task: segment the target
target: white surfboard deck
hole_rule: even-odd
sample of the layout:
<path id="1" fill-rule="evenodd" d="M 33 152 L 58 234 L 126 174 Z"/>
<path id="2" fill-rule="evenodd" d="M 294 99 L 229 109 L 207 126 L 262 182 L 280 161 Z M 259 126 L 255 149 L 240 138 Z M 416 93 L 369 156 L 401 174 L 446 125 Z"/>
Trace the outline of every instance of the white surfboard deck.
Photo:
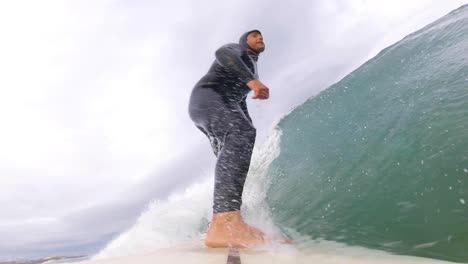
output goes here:
<path id="1" fill-rule="evenodd" d="M 310 264 L 314 263 L 327 264 L 389 264 L 400 263 L 398 264 L 437 263 L 452 263 L 433 259 L 395 255 L 380 251 L 374 250 L 355 250 L 343 249 L 343 251 L 331 251 L 318 248 L 306 253 L 298 250 L 291 245 L 282 245 L 267 249 L 239 249 L 217 248 L 209 248 L 204 245 L 202 241 L 195 241 L 168 248 L 158 249 L 152 252 L 144 254 L 84 261 L 77 263 L 84 264 L 157 264 L 161 263 L 176 264 L 297 264 Z"/>

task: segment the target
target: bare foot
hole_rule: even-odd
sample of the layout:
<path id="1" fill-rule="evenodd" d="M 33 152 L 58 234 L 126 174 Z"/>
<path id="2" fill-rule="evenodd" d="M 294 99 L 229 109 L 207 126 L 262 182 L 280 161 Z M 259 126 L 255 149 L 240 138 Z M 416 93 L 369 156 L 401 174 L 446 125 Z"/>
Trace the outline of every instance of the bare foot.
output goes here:
<path id="1" fill-rule="evenodd" d="M 277 235 L 268 235 L 259 229 L 253 226 L 249 225 L 248 226 L 252 231 L 254 233 L 258 235 L 263 237 L 264 241 L 267 242 L 273 241 L 286 244 L 293 244 L 294 242 L 294 241 L 286 237 Z"/>
<path id="2" fill-rule="evenodd" d="M 240 211 L 234 211 L 228 212 L 214 214 L 205 241 L 206 246 L 211 247 L 242 247 L 242 248 L 258 246 L 264 244 L 264 233 L 258 229 L 248 225 L 244 222 L 240 214 Z"/>
<path id="3" fill-rule="evenodd" d="M 264 232 L 257 228 L 253 226 L 246 224 L 251 231 L 253 233 L 257 234 L 261 236 L 266 236 L 266 234 Z"/>
<path id="4" fill-rule="evenodd" d="M 253 226 L 246 224 L 252 231 L 250 231 L 254 233 L 257 235 L 262 236 L 265 242 L 270 241 L 275 241 L 280 243 L 289 244 L 293 244 L 294 242 L 294 241 L 286 237 L 274 235 L 275 236 L 268 235 L 259 229 Z"/>

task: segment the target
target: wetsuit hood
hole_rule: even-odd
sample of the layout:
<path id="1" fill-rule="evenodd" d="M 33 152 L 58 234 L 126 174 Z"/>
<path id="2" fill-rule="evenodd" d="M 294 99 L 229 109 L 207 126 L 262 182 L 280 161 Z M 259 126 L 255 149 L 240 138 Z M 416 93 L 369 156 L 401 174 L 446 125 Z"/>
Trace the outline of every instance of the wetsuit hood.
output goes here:
<path id="1" fill-rule="evenodd" d="M 245 33 L 241 36 L 239 40 L 239 44 L 242 48 L 243 49 L 248 51 L 249 53 L 249 55 L 256 55 L 258 58 L 259 53 L 251 49 L 248 45 L 246 41 L 247 41 L 247 37 L 250 33 L 255 32 L 262 34 L 259 30 L 255 29 L 250 31 L 249 31 Z M 253 53 L 255 54 L 252 54 Z"/>

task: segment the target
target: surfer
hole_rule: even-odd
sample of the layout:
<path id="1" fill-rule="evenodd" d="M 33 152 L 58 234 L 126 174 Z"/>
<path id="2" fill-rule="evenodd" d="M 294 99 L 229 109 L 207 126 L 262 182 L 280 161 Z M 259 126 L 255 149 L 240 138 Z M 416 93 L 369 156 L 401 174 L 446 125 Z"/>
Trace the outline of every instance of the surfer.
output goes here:
<path id="1" fill-rule="evenodd" d="M 244 185 L 249 168 L 256 135 L 256 130 L 249 115 L 246 101 L 247 95 L 250 91 L 254 91 L 253 99 L 265 100 L 269 98 L 269 88 L 259 80 L 256 63 L 261 52 L 265 50 L 262 33 L 258 30 L 251 30 L 242 35 L 238 44 L 227 44 L 219 48 L 215 53 L 216 58 L 209 70 L 197 83 L 192 91 L 189 104 L 189 114 L 196 127 L 206 135 L 217 158 L 215 173 L 213 216 L 205 241 L 207 247 L 251 247 L 264 243 L 265 235 L 262 231 L 244 222 L 240 212 Z"/>

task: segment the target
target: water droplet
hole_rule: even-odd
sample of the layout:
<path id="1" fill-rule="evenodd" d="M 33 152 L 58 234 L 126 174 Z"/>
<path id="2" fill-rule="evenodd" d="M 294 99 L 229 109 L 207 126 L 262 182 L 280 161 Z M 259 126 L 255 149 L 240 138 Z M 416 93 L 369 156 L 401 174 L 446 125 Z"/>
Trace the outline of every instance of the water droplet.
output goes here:
<path id="1" fill-rule="evenodd" d="M 462 198 L 461 197 L 460 202 L 461 204 L 465 204 L 465 200 Z"/>

